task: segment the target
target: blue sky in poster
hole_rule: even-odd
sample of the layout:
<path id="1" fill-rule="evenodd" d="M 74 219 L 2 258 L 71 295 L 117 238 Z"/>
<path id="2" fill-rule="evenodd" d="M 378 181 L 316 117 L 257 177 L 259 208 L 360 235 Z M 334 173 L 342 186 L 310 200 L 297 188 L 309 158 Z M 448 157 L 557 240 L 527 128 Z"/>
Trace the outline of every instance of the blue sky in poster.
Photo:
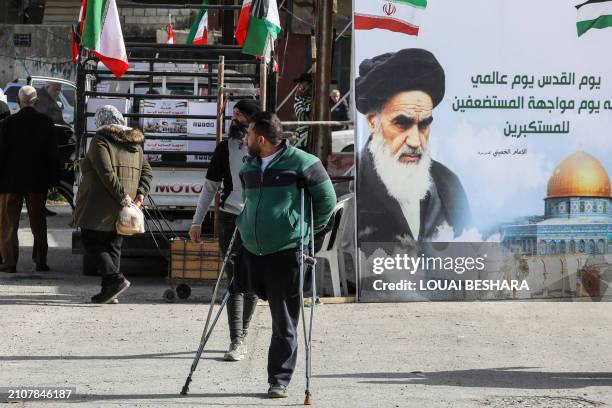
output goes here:
<path id="1" fill-rule="evenodd" d="M 431 50 L 446 71 L 446 94 L 444 100 L 434 111 L 431 139 L 432 156 L 453 170 L 460 178 L 467 192 L 474 216 L 481 230 L 520 216 L 543 214 L 547 182 L 555 166 L 574 151 L 583 150 L 597 157 L 612 175 L 612 110 L 603 109 L 604 101 L 612 101 L 612 29 L 590 31 L 578 39 L 576 32 L 576 1 L 538 0 L 493 1 L 489 0 L 430 0 L 420 22 L 421 30 L 419 38 L 381 30 L 357 31 L 355 38 L 355 73 L 362 59 L 404 48 L 416 47 Z M 531 96 L 537 100 L 562 99 L 575 101 L 576 108 L 565 112 L 527 109 L 515 110 L 483 109 L 457 112 L 452 108 L 456 99 L 479 98 L 515 99 L 522 96 L 526 106 Z M 569 123 L 569 134 L 531 134 L 518 138 L 504 136 L 504 130 L 513 125 L 528 125 L 532 121 L 547 124 Z M 537 81 L 545 75 L 560 75 L 564 73 L 576 73 L 575 86 L 538 86 Z M 508 85 L 480 85 L 474 88 L 471 77 L 490 74 L 495 71 L 509 76 Z M 534 76 L 536 83 L 532 88 L 510 87 L 515 75 Z M 599 89 L 577 88 L 584 75 L 602 79 Z M 507 149 L 526 149 L 526 154 L 494 157 L 479 153 Z M 577 112 L 583 100 L 600 102 L 600 113 Z M 368 135 L 364 134 L 363 117 L 357 115 L 358 145 L 362 145 Z"/>

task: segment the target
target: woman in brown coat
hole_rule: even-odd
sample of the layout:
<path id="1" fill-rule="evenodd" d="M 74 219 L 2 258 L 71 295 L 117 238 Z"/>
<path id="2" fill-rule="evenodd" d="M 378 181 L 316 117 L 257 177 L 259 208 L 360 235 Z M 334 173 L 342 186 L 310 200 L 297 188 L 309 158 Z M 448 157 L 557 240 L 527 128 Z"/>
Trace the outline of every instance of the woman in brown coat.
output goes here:
<path id="1" fill-rule="evenodd" d="M 148 193 L 152 179 L 152 169 L 143 154 L 144 136 L 139 130 L 127 127 L 125 119 L 115 107 L 108 105 L 99 108 L 95 114 L 96 134 L 85 157 L 81 162 L 82 180 L 77 194 L 75 210 L 75 224 L 81 228 L 82 241 L 86 254 L 94 260 L 102 275 L 102 291 L 91 298 L 92 303 L 110 303 L 121 293 L 129 287 L 130 283 L 120 272 L 120 264 L 122 236 L 117 233 L 115 223 L 122 206 L 129 206 L 133 203 L 141 208 L 145 197 Z"/>

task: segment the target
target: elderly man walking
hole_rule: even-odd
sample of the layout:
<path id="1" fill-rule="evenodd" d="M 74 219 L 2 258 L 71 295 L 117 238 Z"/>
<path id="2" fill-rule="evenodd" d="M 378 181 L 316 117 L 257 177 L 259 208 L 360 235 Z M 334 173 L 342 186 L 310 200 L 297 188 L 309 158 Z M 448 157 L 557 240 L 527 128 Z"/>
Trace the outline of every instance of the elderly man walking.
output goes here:
<path id="1" fill-rule="evenodd" d="M 19 112 L 3 120 L 0 126 L 0 253 L 4 262 L 0 267 L 0 272 L 15 273 L 19 254 L 18 233 L 20 213 L 25 200 L 34 240 L 32 257 L 38 271 L 48 271 L 47 258 L 48 249 L 45 210 L 46 197 L 49 187 L 59 185 L 59 162 L 53 122 L 49 117 L 36 111 L 33 107 L 37 100 L 36 89 L 30 86 L 23 86 L 18 93 Z"/>

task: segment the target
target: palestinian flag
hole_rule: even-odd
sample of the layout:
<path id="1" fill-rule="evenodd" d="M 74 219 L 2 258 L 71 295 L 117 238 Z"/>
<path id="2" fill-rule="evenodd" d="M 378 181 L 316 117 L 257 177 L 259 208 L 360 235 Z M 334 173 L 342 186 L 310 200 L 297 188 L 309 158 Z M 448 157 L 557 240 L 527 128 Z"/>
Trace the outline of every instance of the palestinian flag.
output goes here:
<path id="1" fill-rule="evenodd" d="M 234 36 L 238 44 L 242 47 L 244 46 L 249 24 L 251 12 L 252 0 L 244 0 L 242 5 L 240 14 L 239 16 L 235 34 Z"/>
<path id="2" fill-rule="evenodd" d="M 194 22 L 187 37 L 186 44 L 195 44 L 204 45 L 208 44 L 208 16 L 207 9 L 200 9 L 197 14 Z M 209 0 L 203 0 L 202 4 L 207 5 Z"/>
<path id="3" fill-rule="evenodd" d="M 256 56 L 268 57 L 272 49 L 273 44 L 281 30 L 280 22 L 277 4 L 276 0 L 253 0 L 252 2 L 250 18 L 247 32 L 243 48 L 243 53 Z"/>
<path id="4" fill-rule="evenodd" d="M 612 27 L 612 0 L 590 0 L 576 6 L 578 12 L 577 27 L 578 36 L 582 35 L 587 31 L 591 29 L 602 29 L 608 27 Z"/>
<path id="5" fill-rule="evenodd" d="M 82 39 L 82 45 L 91 50 L 94 55 L 118 78 L 122 76 L 128 69 L 128 61 L 120 23 L 118 11 L 116 5 L 115 0 L 87 0 L 87 4 Z"/>
<path id="6" fill-rule="evenodd" d="M 382 29 L 405 34 L 417 36 L 419 32 L 418 19 L 427 5 L 427 0 L 355 0 L 354 25 L 354 30 L 363 30 Z"/>

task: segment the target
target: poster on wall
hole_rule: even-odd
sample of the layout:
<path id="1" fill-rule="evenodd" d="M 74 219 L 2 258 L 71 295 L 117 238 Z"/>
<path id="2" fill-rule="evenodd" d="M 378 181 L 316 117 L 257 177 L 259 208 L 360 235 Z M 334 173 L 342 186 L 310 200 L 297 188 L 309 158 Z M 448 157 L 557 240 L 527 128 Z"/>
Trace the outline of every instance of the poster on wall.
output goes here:
<path id="1" fill-rule="evenodd" d="M 216 137 L 217 127 L 216 119 L 188 119 L 187 122 L 188 137 L 201 138 L 201 140 L 188 140 L 189 151 L 201 152 L 201 154 L 188 156 L 188 161 L 203 162 L 210 162 L 216 146 Z M 189 115 L 216 116 L 217 108 L 216 102 L 209 102 L 189 101 L 188 111 Z M 226 104 L 225 115 L 231 117 L 236 102 L 231 101 Z M 227 119 L 224 125 L 224 131 L 228 130 L 231 123 L 231 119 Z"/>
<path id="2" fill-rule="evenodd" d="M 140 125 L 145 135 L 145 151 L 150 152 L 146 155 L 148 160 L 153 162 L 162 161 L 166 157 L 172 160 L 183 160 L 184 155 L 178 156 L 171 153 L 188 151 L 188 142 L 181 138 L 187 135 L 187 120 L 181 118 L 169 117 L 167 118 L 140 118 Z M 141 114 L 151 114 L 186 115 L 188 112 L 188 100 L 172 100 L 142 100 L 139 108 Z"/>
<path id="3" fill-rule="evenodd" d="M 180 118 L 141 118 L 141 124 L 143 131 L 146 135 L 164 136 L 171 135 L 185 135 L 187 132 L 187 120 Z M 188 100 L 173 100 L 143 100 L 140 105 L 140 113 L 145 114 L 155 114 L 184 115 L 188 114 Z"/>
<path id="4" fill-rule="evenodd" d="M 354 0 L 354 94 L 356 111 L 356 220 L 360 301 L 392 301 L 553 298 L 586 297 L 596 299 L 612 291 L 612 208 L 610 177 L 612 170 L 612 35 L 612 1 L 516 0 L 512 2 L 484 0 Z"/>

